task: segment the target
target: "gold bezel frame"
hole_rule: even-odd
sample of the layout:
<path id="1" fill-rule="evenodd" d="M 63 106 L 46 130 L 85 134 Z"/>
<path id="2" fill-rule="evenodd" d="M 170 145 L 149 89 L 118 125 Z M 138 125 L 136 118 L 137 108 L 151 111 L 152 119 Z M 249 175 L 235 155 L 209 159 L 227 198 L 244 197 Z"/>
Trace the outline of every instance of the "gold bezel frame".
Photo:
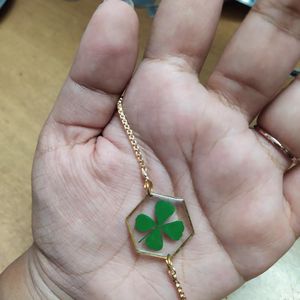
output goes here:
<path id="1" fill-rule="evenodd" d="M 190 216 L 189 212 L 184 199 L 167 196 L 151 192 L 150 194 L 145 196 L 143 200 L 139 202 L 136 206 L 127 217 L 126 219 L 126 223 L 129 233 L 132 242 L 137 253 L 143 255 L 147 256 L 154 257 L 166 260 L 168 256 L 156 255 L 156 254 L 141 250 L 138 250 L 138 248 L 129 223 L 129 219 L 134 213 L 139 206 L 149 199 L 149 195 L 151 197 L 157 197 L 164 200 L 168 200 L 173 199 L 171 200 L 181 201 L 184 210 L 187 216 L 187 219 L 189 223 L 191 229 L 191 233 L 186 239 L 176 250 L 172 255 L 173 258 L 186 244 L 194 235 L 195 233 L 193 225 Z"/>

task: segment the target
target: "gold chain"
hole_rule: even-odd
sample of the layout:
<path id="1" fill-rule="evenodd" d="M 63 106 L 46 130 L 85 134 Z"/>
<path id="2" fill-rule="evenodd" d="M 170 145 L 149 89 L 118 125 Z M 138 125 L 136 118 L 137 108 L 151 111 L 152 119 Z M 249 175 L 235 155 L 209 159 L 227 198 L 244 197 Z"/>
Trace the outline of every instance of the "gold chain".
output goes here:
<path id="1" fill-rule="evenodd" d="M 132 129 L 131 128 L 125 114 L 123 107 L 123 94 L 119 99 L 117 103 L 117 108 L 120 119 L 126 133 L 135 155 L 140 167 L 144 180 L 144 187 L 150 196 L 153 186 L 152 182 L 150 179 L 148 174 L 148 170 L 141 150 L 138 144 Z M 187 300 L 186 296 L 180 283 L 178 279 L 177 280 L 177 275 L 176 270 L 173 265 L 172 258 L 169 254 L 166 259 L 166 263 L 168 268 L 168 272 L 172 279 L 175 285 L 180 299 L 183 300 Z"/>
<path id="2" fill-rule="evenodd" d="M 144 187 L 146 190 L 148 194 L 150 194 L 152 190 L 153 186 L 152 182 L 149 177 L 148 173 L 148 169 L 146 166 L 145 160 L 132 130 L 126 117 L 123 107 L 123 94 L 119 99 L 117 104 L 117 108 L 121 122 L 122 122 L 123 126 L 128 138 L 133 150 L 137 160 L 141 169 L 141 172 L 144 178 Z"/>
<path id="3" fill-rule="evenodd" d="M 168 255 L 166 261 L 166 263 L 168 268 L 168 272 L 171 277 L 172 277 L 172 281 L 173 281 L 176 287 L 178 294 L 179 298 L 182 300 L 187 300 L 187 299 L 184 292 L 182 287 L 181 284 L 177 278 L 177 275 L 175 267 L 174 268 L 173 263 L 170 255 Z"/>

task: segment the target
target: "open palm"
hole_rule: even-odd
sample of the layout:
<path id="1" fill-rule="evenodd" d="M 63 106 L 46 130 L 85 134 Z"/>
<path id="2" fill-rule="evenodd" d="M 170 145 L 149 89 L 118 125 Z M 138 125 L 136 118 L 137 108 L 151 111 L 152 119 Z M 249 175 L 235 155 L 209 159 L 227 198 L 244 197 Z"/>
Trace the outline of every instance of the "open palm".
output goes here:
<path id="1" fill-rule="evenodd" d="M 189 299 L 220 299 L 239 287 L 245 281 L 263 272 L 280 258 L 295 241 L 300 232 L 300 205 L 299 201 L 300 169 L 296 167 L 286 173 L 289 163 L 284 156 L 248 127 L 252 119 L 263 110 L 258 123 L 288 146 L 296 156 L 300 154 L 300 140 L 296 138 L 299 130 L 300 105 L 295 102 L 300 93 L 300 85 L 297 80 L 279 96 L 275 96 L 300 56 L 300 22 L 295 11 L 300 15 L 300 6 L 298 0 L 261 1 L 249 15 L 225 51 L 206 88 L 198 83 L 198 73 L 202 66 L 214 35 L 222 4 L 220 0 L 163 1 L 154 22 L 152 36 L 143 61 L 133 76 L 138 44 L 137 40 L 138 24 L 134 10 L 127 4 L 118 0 L 109 0 L 101 4 L 88 26 L 70 74 L 47 121 L 41 134 L 33 168 L 33 228 L 36 258 L 48 278 L 74 299 L 175 299 L 176 293 L 169 279 L 163 261 L 138 256 L 131 245 L 124 219 L 144 196 L 143 183 L 136 160 L 116 112 L 116 101 L 130 80 L 124 101 L 125 111 L 147 161 L 156 193 L 185 198 L 195 229 L 195 236 L 175 258 L 175 264 Z M 289 49 L 289 56 L 282 60 L 285 49 Z M 272 39 L 272 51 L 268 48 Z"/>

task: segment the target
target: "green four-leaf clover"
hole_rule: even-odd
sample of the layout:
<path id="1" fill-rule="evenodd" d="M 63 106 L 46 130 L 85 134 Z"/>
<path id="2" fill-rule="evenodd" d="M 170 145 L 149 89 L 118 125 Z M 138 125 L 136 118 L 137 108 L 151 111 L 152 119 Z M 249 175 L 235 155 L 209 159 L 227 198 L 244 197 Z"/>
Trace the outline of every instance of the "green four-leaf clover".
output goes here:
<path id="1" fill-rule="evenodd" d="M 135 224 L 135 229 L 142 233 L 147 233 L 143 238 L 139 240 L 139 243 L 145 240 L 145 243 L 148 248 L 155 251 L 160 251 L 163 247 L 163 234 L 167 235 L 171 240 L 178 241 L 182 237 L 184 229 L 184 223 L 179 220 L 168 223 L 166 223 L 167 219 L 171 217 L 174 213 L 176 209 L 174 205 L 166 201 L 161 200 L 156 203 L 155 208 L 155 212 L 156 222 L 150 217 L 144 214 L 140 214 L 136 217 Z"/>

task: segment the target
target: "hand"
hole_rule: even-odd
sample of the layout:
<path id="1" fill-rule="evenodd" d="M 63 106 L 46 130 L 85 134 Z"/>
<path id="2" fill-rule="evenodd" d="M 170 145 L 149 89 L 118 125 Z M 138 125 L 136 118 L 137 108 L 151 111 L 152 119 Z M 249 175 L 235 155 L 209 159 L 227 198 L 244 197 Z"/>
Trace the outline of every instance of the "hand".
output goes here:
<path id="1" fill-rule="evenodd" d="M 197 0 L 180 1 L 164 0 L 155 19 L 151 38 L 144 59 L 131 80 L 136 61 L 138 42 L 138 21 L 133 9 L 125 3 L 117 0 L 109 0 L 101 4 L 88 26 L 70 74 L 42 131 L 36 153 L 33 171 L 33 231 L 35 243 L 33 250 L 35 261 L 49 280 L 75 299 L 176 299 L 176 292 L 169 279 L 162 261 L 138 256 L 132 247 L 125 224 L 125 218 L 144 196 L 143 183 L 135 157 L 116 113 L 116 101 L 130 80 L 124 102 L 124 109 L 147 159 L 155 190 L 162 194 L 183 197 L 187 202 L 195 228 L 195 236 L 175 258 L 179 278 L 184 286 L 188 299 L 220 299 L 239 287 L 247 280 L 262 273 L 279 259 L 291 246 L 300 233 L 300 168 L 296 167 L 286 173 L 289 163 L 282 154 L 249 128 L 249 124 L 260 111 L 259 124 L 291 149 L 296 156 L 300 154 L 299 125 L 300 109 L 299 101 L 300 84 L 298 79 L 280 95 L 276 95 L 300 56 L 300 6 L 298 0 L 262 1 L 253 9 L 229 44 L 205 87 L 198 83 L 198 73 L 201 69 L 213 38 L 222 5 L 220 0 L 201 1 Z"/>

